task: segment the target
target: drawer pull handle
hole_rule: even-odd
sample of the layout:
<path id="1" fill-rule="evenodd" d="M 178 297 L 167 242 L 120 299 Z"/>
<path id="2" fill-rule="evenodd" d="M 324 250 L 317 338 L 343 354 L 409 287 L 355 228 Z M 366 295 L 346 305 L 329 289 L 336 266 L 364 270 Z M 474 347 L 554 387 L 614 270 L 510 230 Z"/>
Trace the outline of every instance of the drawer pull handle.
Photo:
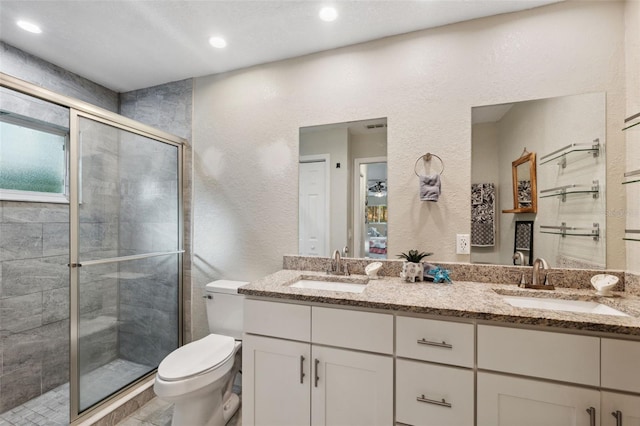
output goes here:
<path id="1" fill-rule="evenodd" d="M 586 409 L 586 412 L 589 413 L 590 421 L 590 426 L 596 426 L 596 409 L 593 407 L 588 407 L 590 408 Z"/>
<path id="2" fill-rule="evenodd" d="M 416 398 L 418 402 L 422 402 L 436 405 L 445 407 L 450 408 L 452 407 L 452 404 L 447 402 L 444 398 L 440 401 L 426 398 L 424 394 L 420 395 L 422 396 Z"/>
<path id="3" fill-rule="evenodd" d="M 444 341 L 441 342 L 429 341 L 424 338 L 417 340 L 417 343 L 420 344 L 424 345 L 440 347 L 450 349 L 452 349 L 452 345 L 447 343 Z"/>
<path id="4" fill-rule="evenodd" d="M 304 365 L 305 357 L 301 355 L 300 358 L 300 383 L 303 384 L 303 381 L 305 374 L 303 370 L 304 369 Z"/>
<path id="5" fill-rule="evenodd" d="M 622 421 L 623 419 L 622 412 L 618 410 L 611 413 L 615 418 L 616 420 L 616 426 L 622 426 Z"/>

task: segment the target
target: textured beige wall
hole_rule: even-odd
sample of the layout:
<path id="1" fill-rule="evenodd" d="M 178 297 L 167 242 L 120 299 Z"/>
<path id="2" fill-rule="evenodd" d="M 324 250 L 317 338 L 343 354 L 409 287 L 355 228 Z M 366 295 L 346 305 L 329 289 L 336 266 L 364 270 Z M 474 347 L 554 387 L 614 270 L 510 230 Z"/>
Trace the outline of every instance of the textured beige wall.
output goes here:
<path id="1" fill-rule="evenodd" d="M 469 255 L 455 255 L 455 233 L 469 233 L 471 107 L 531 99 L 601 91 L 607 93 L 608 182 L 619 180 L 624 168 L 624 139 L 619 126 L 625 111 L 624 62 L 624 2 L 566 2 L 531 10 L 431 29 L 224 74 L 196 79 L 194 99 L 194 278 L 197 286 L 217 277 L 251 280 L 280 269 L 283 254 L 297 253 L 297 165 L 299 127 L 379 117 L 388 117 L 389 217 L 389 255 L 413 248 L 432 251 L 437 261 L 469 261 Z M 446 164 L 439 203 L 420 202 L 413 167 L 416 158 L 426 152 L 437 153 Z M 624 268 L 624 244 L 620 244 L 607 251 L 608 267 Z M 624 217 L 608 217 L 608 236 L 621 242 Z M 608 209 L 624 209 L 624 190 L 620 188 L 608 191 Z"/>

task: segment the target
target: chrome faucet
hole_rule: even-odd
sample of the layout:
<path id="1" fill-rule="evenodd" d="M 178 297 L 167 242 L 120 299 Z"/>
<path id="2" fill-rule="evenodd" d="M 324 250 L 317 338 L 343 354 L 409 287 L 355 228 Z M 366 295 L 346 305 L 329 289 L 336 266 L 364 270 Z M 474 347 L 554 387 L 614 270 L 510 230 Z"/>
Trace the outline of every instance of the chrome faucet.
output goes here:
<path id="1" fill-rule="evenodd" d="M 549 265 L 544 259 L 540 258 L 536 258 L 533 264 L 532 281 L 532 285 L 546 285 L 546 279 L 541 281 L 540 270 L 549 270 Z"/>
<path id="2" fill-rule="evenodd" d="M 520 251 L 515 251 L 512 257 L 513 261 L 514 259 L 514 264 L 516 264 L 515 261 L 518 261 L 518 263 L 520 266 L 524 266 L 524 256 L 522 252 Z"/>
<path id="3" fill-rule="evenodd" d="M 339 250 L 335 250 L 332 255 L 332 259 L 330 269 L 326 272 L 329 274 L 337 275 L 342 273 L 342 266 L 341 255 Z"/>

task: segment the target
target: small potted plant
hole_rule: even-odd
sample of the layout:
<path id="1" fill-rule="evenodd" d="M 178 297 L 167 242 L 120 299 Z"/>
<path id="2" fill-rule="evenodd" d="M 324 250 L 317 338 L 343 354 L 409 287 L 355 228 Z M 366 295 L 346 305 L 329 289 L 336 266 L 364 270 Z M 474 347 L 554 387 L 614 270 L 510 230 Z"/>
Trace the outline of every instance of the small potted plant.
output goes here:
<path id="1" fill-rule="evenodd" d="M 417 281 L 423 281 L 424 267 L 422 263 L 422 259 L 433 254 L 430 252 L 420 252 L 417 250 L 410 250 L 406 253 L 402 253 L 397 257 L 400 258 L 405 259 L 400 277 L 403 278 L 407 281 L 415 282 L 417 277 Z"/>

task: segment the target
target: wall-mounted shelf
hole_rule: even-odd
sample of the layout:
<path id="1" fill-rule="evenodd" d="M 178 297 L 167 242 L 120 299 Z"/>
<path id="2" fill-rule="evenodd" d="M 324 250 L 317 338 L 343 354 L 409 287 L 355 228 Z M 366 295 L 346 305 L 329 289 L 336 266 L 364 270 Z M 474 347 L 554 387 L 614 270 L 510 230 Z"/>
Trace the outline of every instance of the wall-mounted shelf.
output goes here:
<path id="1" fill-rule="evenodd" d="M 561 197 L 561 201 L 565 203 L 567 195 L 576 194 L 591 194 L 594 199 L 597 199 L 599 196 L 600 188 L 598 180 L 594 180 L 592 186 L 572 184 L 544 190 L 540 190 L 541 198 L 556 197 Z"/>
<path id="2" fill-rule="evenodd" d="M 541 233 L 560 235 L 564 238 L 564 237 L 569 236 L 587 236 L 592 237 L 594 241 L 598 241 L 600 232 L 599 223 L 593 223 L 593 227 L 570 227 L 565 225 L 567 224 L 563 222 L 560 226 L 548 226 L 540 225 Z"/>
<path id="3" fill-rule="evenodd" d="M 578 143 L 570 144 L 551 153 L 540 157 L 540 164 L 546 164 L 555 160 L 559 160 L 557 164 L 561 165 L 562 169 L 566 167 L 566 161 L 567 157 L 575 153 L 591 153 L 594 158 L 599 157 L 601 146 L 598 138 L 591 143 Z"/>
<path id="4" fill-rule="evenodd" d="M 625 229 L 625 234 L 627 235 L 636 234 L 639 236 L 628 236 L 630 237 L 625 236 L 623 239 L 623 240 L 632 241 L 640 241 L 640 229 Z"/>
<path id="5" fill-rule="evenodd" d="M 640 112 L 629 117 L 624 120 L 624 126 L 622 130 L 627 130 L 637 126 L 640 125 Z"/>
<path id="6" fill-rule="evenodd" d="M 630 179 L 623 182 L 621 183 L 623 184 L 629 184 L 633 183 L 640 182 L 640 169 L 634 171 L 628 172 L 624 174 L 624 178 L 626 179 Z"/>

